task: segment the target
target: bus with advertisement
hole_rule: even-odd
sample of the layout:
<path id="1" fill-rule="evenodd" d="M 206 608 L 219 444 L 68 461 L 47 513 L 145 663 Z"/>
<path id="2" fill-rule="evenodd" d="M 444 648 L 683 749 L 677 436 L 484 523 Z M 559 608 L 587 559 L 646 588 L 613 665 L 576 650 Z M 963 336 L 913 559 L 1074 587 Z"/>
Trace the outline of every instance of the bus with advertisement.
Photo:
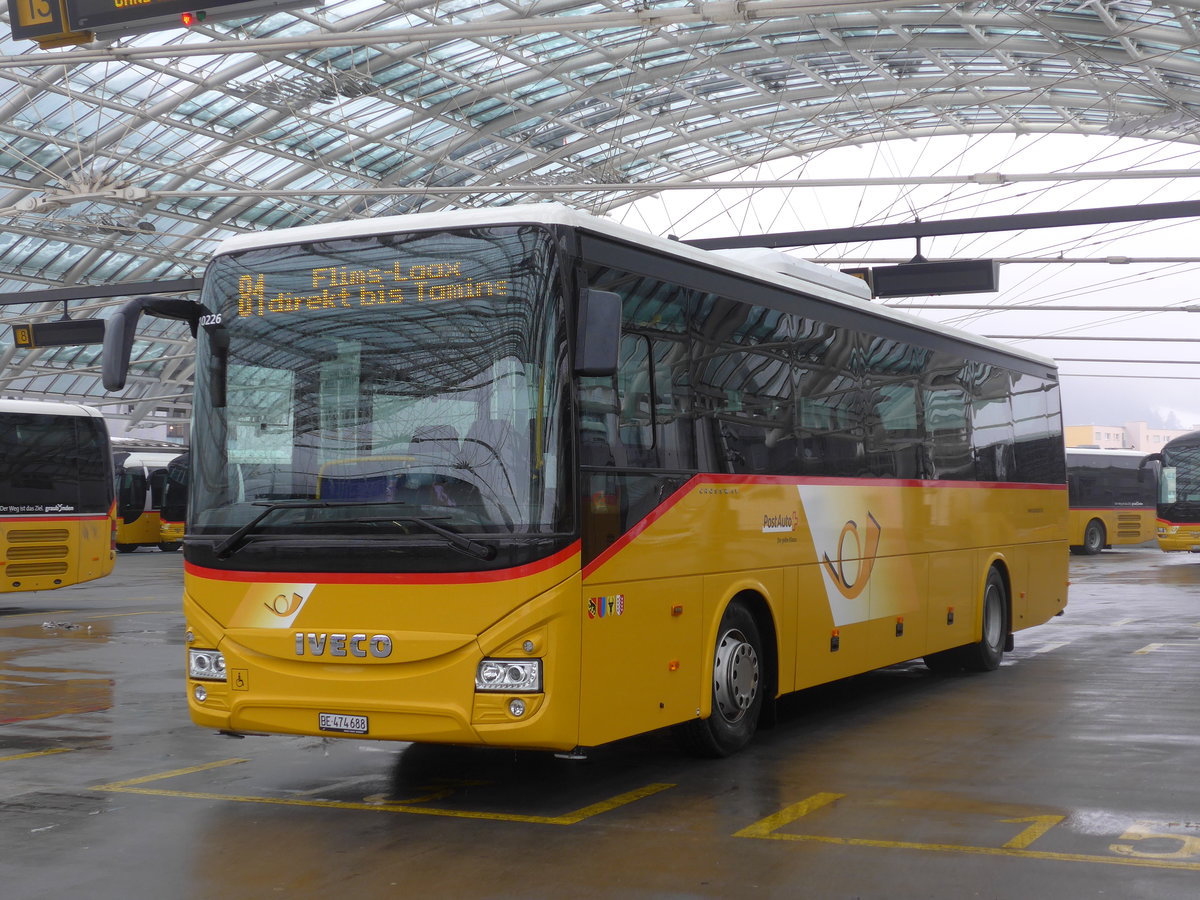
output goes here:
<path id="1" fill-rule="evenodd" d="M 51 590 L 107 576 L 114 566 L 114 514 L 113 473 L 108 431 L 104 418 L 97 409 L 77 404 L 0 398 L 0 593 Z"/>
<path id="2" fill-rule="evenodd" d="M 1157 488 L 1152 469 L 1149 473 L 1140 466 L 1145 453 L 1132 450 L 1080 448 L 1067 447 L 1066 453 L 1069 509 L 1070 548 L 1073 553 L 1093 555 L 1115 546 L 1140 544 L 1154 540 Z"/>
<path id="3" fill-rule="evenodd" d="M 185 560 L 187 695 L 194 722 L 231 733 L 286 733 L 575 751 L 669 726 L 691 752 L 720 757 L 743 748 L 783 694 L 919 657 L 937 671 L 997 669 L 1016 632 L 1060 614 L 1067 603 L 1066 476 L 1057 372 L 1053 361 L 871 304 L 861 281 L 772 252 L 717 253 L 650 236 L 552 203 L 340 223 L 234 237 L 221 244 L 207 269 L 200 301 L 145 296 L 128 301 L 108 322 L 103 365 L 106 388 L 121 390 L 141 314 L 189 320 L 198 339 Z"/>
<path id="4" fill-rule="evenodd" d="M 164 536 L 162 513 L 167 491 L 170 464 L 180 455 L 182 447 L 165 442 L 143 443 L 136 439 L 113 438 L 114 451 L 113 455 L 117 502 L 116 550 L 120 553 L 131 553 L 142 547 L 153 547 L 165 552 L 178 552 L 183 542 L 171 534 Z"/>
<path id="5" fill-rule="evenodd" d="M 1165 552 L 1200 552 L 1200 431 L 1194 431 L 1175 438 L 1164 445 L 1161 451 L 1145 456 L 1141 464 L 1142 470 L 1147 473 L 1157 472 L 1158 492 L 1156 511 L 1156 536 L 1159 547 Z"/>

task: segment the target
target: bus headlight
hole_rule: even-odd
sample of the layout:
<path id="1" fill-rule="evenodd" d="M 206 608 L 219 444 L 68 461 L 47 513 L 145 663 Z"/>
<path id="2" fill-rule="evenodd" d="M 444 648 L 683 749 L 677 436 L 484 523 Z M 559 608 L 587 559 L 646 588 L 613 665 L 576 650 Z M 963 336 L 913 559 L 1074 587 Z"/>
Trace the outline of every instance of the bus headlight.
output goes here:
<path id="1" fill-rule="evenodd" d="M 539 692 L 541 688 L 541 659 L 536 659 L 484 659 L 478 666 L 474 688 L 478 691 L 505 692 Z"/>
<path id="2" fill-rule="evenodd" d="M 226 681 L 226 664 L 223 654 L 213 650 L 188 649 L 189 665 L 189 678 L 215 681 Z"/>

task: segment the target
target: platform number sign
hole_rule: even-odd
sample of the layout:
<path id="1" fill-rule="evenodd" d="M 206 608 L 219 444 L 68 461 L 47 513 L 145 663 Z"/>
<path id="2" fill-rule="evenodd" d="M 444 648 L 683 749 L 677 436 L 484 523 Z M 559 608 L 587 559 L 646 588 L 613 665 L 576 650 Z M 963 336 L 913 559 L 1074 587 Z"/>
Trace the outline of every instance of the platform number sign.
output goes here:
<path id="1" fill-rule="evenodd" d="M 68 21 L 65 0 L 8 0 L 9 19 L 13 38 L 20 40 L 34 40 L 44 48 L 66 45 L 90 43 L 95 38 L 90 32 L 74 31 Z"/>

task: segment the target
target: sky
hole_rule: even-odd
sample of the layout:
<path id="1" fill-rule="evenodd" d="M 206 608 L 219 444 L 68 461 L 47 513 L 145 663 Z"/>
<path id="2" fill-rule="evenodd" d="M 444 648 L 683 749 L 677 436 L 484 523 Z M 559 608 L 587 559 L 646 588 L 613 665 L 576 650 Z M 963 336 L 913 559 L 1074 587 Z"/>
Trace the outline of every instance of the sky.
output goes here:
<path id="1" fill-rule="evenodd" d="M 1143 420 L 1156 427 L 1200 428 L 1200 222 L 1196 219 L 1167 220 L 924 238 L 919 251 L 927 259 L 1003 258 L 999 292 L 891 300 L 913 314 L 1001 340 L 1058 360 L 1066 425 L 1120 425 Z M 857 180 L 853 185 L 664 192 L 610 213 L 617 221 L 658 234 L 694 238 L 1030 213 L 1200 199 L 1200 147 L 1177 142 L 1070 135 L 987 136 L 895 141 L 827 151 L 803 160 L 778 161 L 719 180 Z M 799 248 L 792 254 L 838 268 L 906 262 L 917 252 L 915 239 Z M 1026 180 L 1004 183 L 861 184 L 865 179 L 973 176 L 987 173 L 1020 176 L 1087 173 L 1116 174 L 1087 180 Z M 1171 169 L 1177 177 L 1142 176 Z M 973 309 L 941 309 L 946 304 L 978 307 Z M 1169 310 L 1195 304 L 1198 312 Z M 1136 311 L 1113 310 L 1113 306 L 1138 307 Z"/>

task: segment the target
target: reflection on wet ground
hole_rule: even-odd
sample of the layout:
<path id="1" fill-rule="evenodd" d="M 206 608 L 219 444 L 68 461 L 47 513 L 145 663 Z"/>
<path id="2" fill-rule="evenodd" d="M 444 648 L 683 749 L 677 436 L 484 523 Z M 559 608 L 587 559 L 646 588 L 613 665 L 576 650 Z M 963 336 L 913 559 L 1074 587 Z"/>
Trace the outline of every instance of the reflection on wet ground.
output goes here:
<path id="1" fill-rule="evenodd" d="M 96 677 L 96 672 L 65 666 L 39 665 L 35 663 L 51 656 L 66 655 L 76 660 L 78 656 L 69 648 L 58 645 L 65 641 L 105 641 L 112 630 L 109 622 L 81 623 L 48 618 L 40 624 L 16 625 L 0 628 L 0 725 L 17 722 L 102 711 L 113 706 L 114 678 Z"/>

